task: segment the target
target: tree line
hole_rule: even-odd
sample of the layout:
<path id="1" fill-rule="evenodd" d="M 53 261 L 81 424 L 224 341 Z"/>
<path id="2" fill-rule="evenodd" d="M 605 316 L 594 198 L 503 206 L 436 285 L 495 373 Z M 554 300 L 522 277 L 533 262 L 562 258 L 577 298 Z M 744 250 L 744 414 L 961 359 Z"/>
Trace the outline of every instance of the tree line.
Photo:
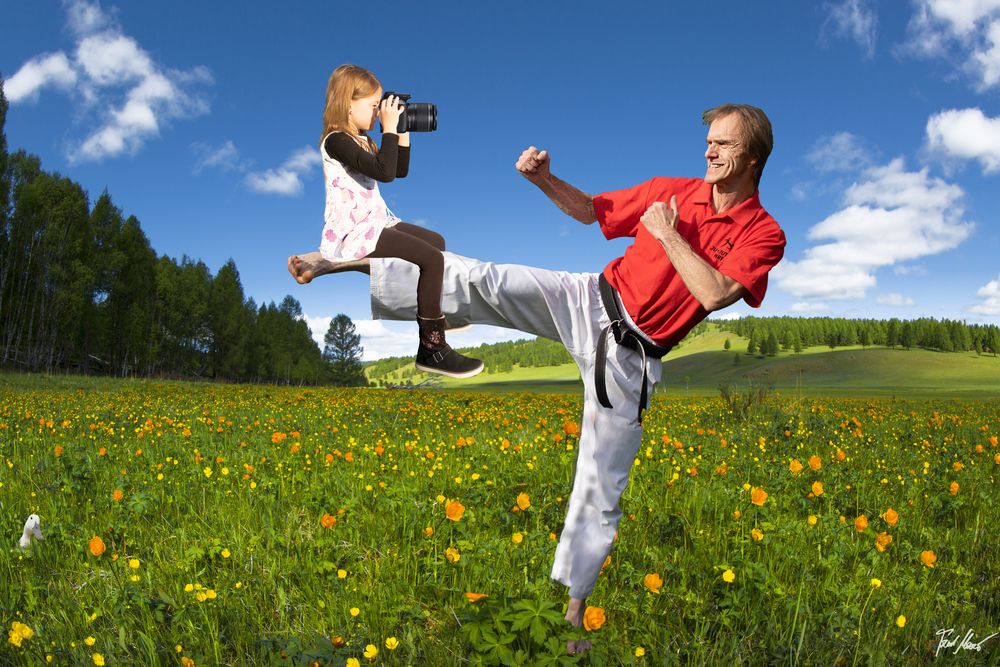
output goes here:
<path id="1" fill-rule="evenodd" d="M 924 318 L 903 321 L 895 318 L 884 320 L 871 319 L 771 317 L 748 317 L 729 321 L 713 321 L 724 331 L 730 331 L 748 340 L 747 352 L 751 354 L 777 354 L 779 349 L 798 352 L 807 347 L 826 346 L 832 349 L 845 346 L 880 346 L 909 349 L 916 347 L 946 352 L 969 352 L 997 354 L 1000 349 L 1000 328 L 994 325 L 968 324 L 964 322 L 944 319 Z"/>
<path id="2" fill-rule="evenodd" d="M 219 378 L 231 381 L 360 384 L 360 346 L 354 338 L 354 363 L 344 364 L 335 349 L 320 350 L 302 318 L 301 305 L 292 297 L 260 305 L 244 295 L 237 266 L 231 259 L 213 276 L 204 262 L 183 256 L 180 261 L 155 253 L 135 216 L 125 216 L 105 190 L 91 207 L 87 193 L 74 181 L 43 169 L 39 158 L 19 150 L 9 154 L 4 130 L 8 105 L 0 77 L 0 366 L 19 370 L 52 372 L 58 370 L 122 376 Z"/>

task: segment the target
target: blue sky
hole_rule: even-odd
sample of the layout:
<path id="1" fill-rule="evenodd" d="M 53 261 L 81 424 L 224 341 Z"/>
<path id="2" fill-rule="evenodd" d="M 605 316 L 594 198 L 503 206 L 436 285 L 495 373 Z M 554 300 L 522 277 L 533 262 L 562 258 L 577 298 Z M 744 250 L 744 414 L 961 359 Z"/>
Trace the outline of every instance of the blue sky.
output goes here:
<path id="1" fill-rule="evenodd" d="M 845 1 L 752 3 L 522 2 L 494 3 L 207 3 L 184 0 L 113 3 L 2 0 L 0 68 L 11 104 L 6 129 L 9 146 L 41 156 L 44 167 L 75 179 L 95 198 L 106 188 L 123 212 L 136 215 L 158 253 L 201 258 L 214 272 L 230 257 L 238 264 L 245 292 L 260 303 L 295 295 L 319 337 L 333 314 L 346 313 L 357 322 L 368 358 L 411 353 L 416 344 L 413 324 L 371 322 L 365 276 L 335 275 L 298 287 L 284 269 L 287 255 L 317 248 L 323 223 L 324 192 L 317 151 L 326 81 L 333 68 L 348 61 L 372 69 L 386 86 L 439 105 L 439 131 L 414 136 L 410 176 L 381 187 L 396 214 L 442 233 L 455 252 L 485 259 L 576 271 L 598 271 L 626 246 L 564 216 L 512 166 L 527 145 L 549 149 L 555 174 L 590 193 L 629 187 L 656 175 L 704 176 L 702 110 L 723 102 L 744 102 L 763 107 L 774 124 L 775 146 L 761 182 L 761 200 L 787 233 L 784 262 L 773 273 L 763 307 L 754 311 L 741 302 L 716 315 L 818 315 L 889 318 L 933 317 L 1000 323 L 1000 187 L 1000 0 Z M 451 338 L 458 346 L 519 336 L 510 332 L 479 327 Z"/>

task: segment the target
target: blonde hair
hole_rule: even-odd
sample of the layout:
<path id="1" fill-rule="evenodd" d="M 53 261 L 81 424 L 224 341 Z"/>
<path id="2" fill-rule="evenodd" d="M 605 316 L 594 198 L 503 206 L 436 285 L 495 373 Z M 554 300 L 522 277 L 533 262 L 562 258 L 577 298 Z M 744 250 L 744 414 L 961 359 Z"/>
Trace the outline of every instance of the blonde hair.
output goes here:
<path id="1" fill-rule="evenodd" d="M 764 167 L 773 147 L 773 137 L 771 124 L 765 113 L 759 108 L 744 104 L 723 104 L 707 110 L 703 112 L 702 117 L 704 124 L 709 125 L 717 119 L 733 114 L 740 118 L 742 130 L 742 137 L 747 146 L 747 150 L 751 158 L 755 159 L 754 171 L 755 185 L 759 186 Z"/>
<path id="2" fill-rule="evenodd" d="M 328 81 L 323 119 L 323 129 L 320 139 L 321 144 L 328 134 L 334 131 L 343 131 L 367 147 L 372 152 L 376 151 L 374 143 L 370 138 L 363 134 L 349 121 L 349 109 L 352 101 L 363 98 L 381 90 L 382 85 L 371 71 L 355 65 L 343 64 L 334 70 Z"/>

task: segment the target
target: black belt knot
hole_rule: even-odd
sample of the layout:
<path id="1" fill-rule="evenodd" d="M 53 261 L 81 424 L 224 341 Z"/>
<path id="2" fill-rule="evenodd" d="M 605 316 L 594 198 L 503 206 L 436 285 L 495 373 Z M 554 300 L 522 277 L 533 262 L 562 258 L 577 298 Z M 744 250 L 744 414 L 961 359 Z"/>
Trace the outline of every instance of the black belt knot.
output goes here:
<path id="1" fill-rule="evenodd" d="M 600 292 L 603 305 L 611 321 L 609 325 L 603 329 L 599 338 L 596 353 L 595 376 L 595 388 L 600 405 L 606 408 L 612 408 L 607 392 L 605 379 L 606 371 L 607 343 L 608 333 L 612 334 L 617 344 L 641 353 L 643 374 L 637 417 L 640 424 L 647 399 L 647 389 L 648 381 L 646 371 L 647 356 L 658 359 L 666 355 L 670 349 L 652 343 L 644 339 L 637 330 L 632 328 L 619 308 L 615 290 L 601 273 L 599 277 Z"/>

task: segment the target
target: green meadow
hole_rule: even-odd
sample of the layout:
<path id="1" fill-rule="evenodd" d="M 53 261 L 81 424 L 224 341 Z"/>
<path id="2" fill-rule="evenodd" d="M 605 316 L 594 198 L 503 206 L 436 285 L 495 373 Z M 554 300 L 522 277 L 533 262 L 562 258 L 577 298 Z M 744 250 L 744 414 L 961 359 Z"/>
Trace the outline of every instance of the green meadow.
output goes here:
<path id="1" fill-rule="evenodd" d="M 731 397 L 680 389 L 654 396 L 626 495 L 618 538 L 589 603 L 588 628 L 575 630 L 562 620 L 567 591 L 547 578 L 573 477 L 581 402 L 576 392 L 354 390 L 5 375 L 0 392 L 0 594 L 0 665 L 489 665 L 996 664 L 1000 641 L 986 638 L 1000 628 L 998 405 L 997 400 L 826 397 L 782 390 Z M 17 546 L 28 515 L 37 513 L 44 540 Z M 585 656 L 566 656 L 565 641 L 584 636 L 595 645 Z M 678 355 L 675 364 L 715 351 Z"/>

